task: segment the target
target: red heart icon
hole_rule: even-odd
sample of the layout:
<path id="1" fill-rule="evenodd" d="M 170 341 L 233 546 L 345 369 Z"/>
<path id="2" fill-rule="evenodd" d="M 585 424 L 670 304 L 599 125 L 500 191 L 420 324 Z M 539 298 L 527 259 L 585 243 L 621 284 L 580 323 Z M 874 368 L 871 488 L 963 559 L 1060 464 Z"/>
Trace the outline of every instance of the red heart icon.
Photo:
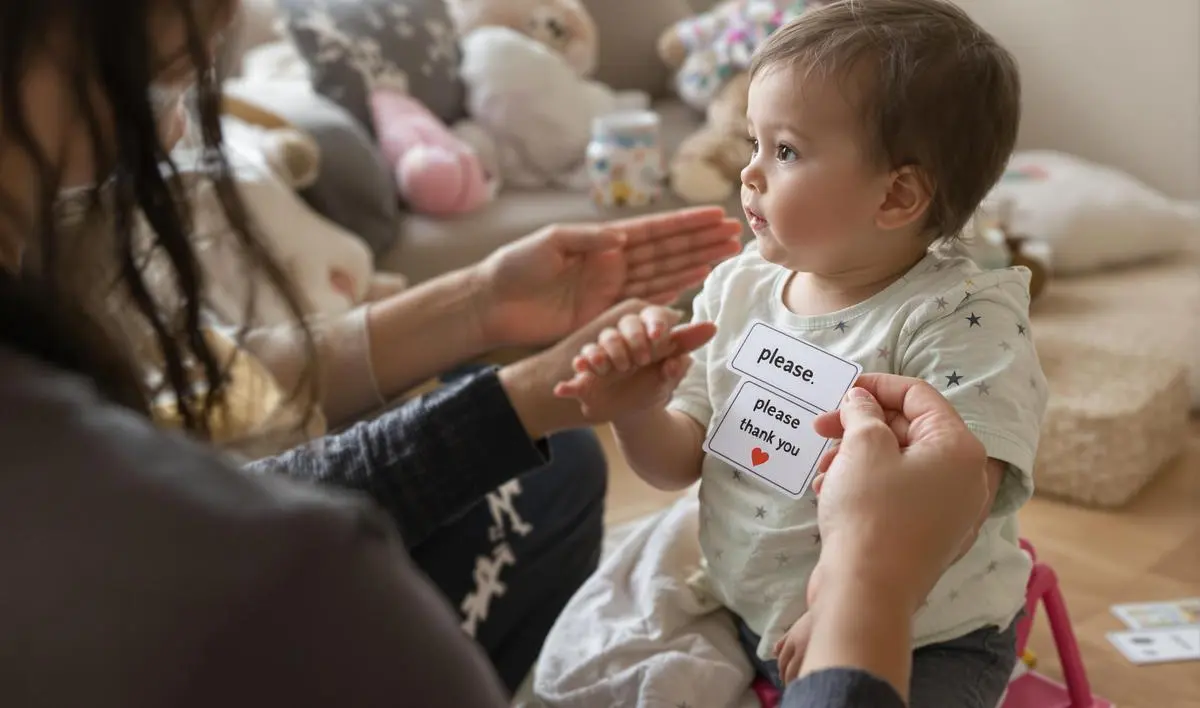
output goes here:
<path id="1" fill-rule="evenodd" d="M 751 458 L 753 466 L 761 465 L 769 460 L 769 454 L 756 446 L 751 453 Z"/>

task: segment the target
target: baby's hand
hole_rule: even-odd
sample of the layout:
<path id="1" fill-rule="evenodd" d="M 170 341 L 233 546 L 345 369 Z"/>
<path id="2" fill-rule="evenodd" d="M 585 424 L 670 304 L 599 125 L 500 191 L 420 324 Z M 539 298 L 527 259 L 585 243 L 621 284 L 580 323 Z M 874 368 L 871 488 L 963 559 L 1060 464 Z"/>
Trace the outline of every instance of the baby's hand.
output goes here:
<path id="1" fill-rule="evenodd" d="M 811 635 L 811 616 L 807 612 L 799 618 L 782 638 L 776 644 L 774 650 L 778 664 L 780 676 L 785 687 L 798 677 Z"/>
<path id="2" fill-rule="evenodd" d="M 689 353 L 709 340 L 716 331 L 712 323 L 697 323 L 676 327 L 681 315 L 676 311 L 653 305 L 636 315 L 628 315 L 620 320 L 617 326 L 603 330 L 595 343 L 587 344 L 573 362 L 576 375 L 568 381 L 560 382 L 555 389 L 555 396 L 579 399 L 584 415 L 593 422 L 605 422 L 665 404 L 691 364 Z"/>

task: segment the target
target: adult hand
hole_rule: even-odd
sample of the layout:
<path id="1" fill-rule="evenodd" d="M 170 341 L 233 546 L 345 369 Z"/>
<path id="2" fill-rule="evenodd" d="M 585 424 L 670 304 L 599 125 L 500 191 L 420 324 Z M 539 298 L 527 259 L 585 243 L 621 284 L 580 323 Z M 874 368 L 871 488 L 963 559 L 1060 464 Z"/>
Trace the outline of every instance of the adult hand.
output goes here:
<path id="1" fill-rule="evenodd" d="M 591 321 L 619 301 L 633 297 L 655 305 L 673 302 L 683 291 L 701 283 L 713 266 L 740 251 L 741 223 L 727 217 L 720 207 L 702 207 L 663 213 L 600 224 L 550 226 L 498 250 L 478 266 L 475 311 L 486 341 L 495 346 L 532 346 L 550 343 Z"/>
<path id="2" fill-rule="evenodd" d="M 819 496 L 818 516 L 823 548 L 809 591 L 811 603 L 829 577 L 841 574 L 864 575 L 905 598 L 914 612 L 959 551 L 965 538 L 971 533 L 988 496 L 984 448 L 946 399 L 925 381 L 885 374 L 868 374 L 861 377 L 837 411 L 822 415 L 813 423 L 818 433 L 829 438 L 840 438 L 840 445 L 822 463 L 813 487 Z"/>
<path id="3" fill-rule="evenodd" d="M 566 337 L 554 346 L 500 370 L 499 378 L 528 434 L 535 439 L 563 429 L 578 427 L 589 423 L 577 399 L 555 395 L 557 385 L 574 377 L 578 373 L 575 367 L 578 354 L 587 345 L 597 340 L 601 333 L 620 324 L 627 317 L 637 317 L 651 306 L 647 301 L 634 299 L 623 301 Z M 711 327 L 686 324 L 674 328 L 657 349 L 650 364 L 633 376 L 645 386 L 661 378 L 663 367 L 672 362 L 678 362 L 710 339 L 713 333 Z"/>

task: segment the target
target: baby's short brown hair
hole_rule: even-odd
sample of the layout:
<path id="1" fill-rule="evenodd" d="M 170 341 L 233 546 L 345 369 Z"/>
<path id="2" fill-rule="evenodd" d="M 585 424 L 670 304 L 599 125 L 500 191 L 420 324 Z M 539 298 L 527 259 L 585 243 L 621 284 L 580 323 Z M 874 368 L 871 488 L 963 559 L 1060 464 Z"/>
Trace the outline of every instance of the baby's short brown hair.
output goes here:
<path id="1" fill-rule="evenodd" d="M 780 66 L 862 80 L 855 95 L 865 116 L 870 156 L 891 170 L 908 164 L 918 168 L 934 193 L 924 227 L 934 237 L 956 237 L 1002 174 L 1016 142 L 1021 110 L 1019 72 L 1013 56 L 957 6 L 944 0 L 837 0 L 822 7 L 815 7 L 769 36 L 752 60 L 751 75 Z"/>

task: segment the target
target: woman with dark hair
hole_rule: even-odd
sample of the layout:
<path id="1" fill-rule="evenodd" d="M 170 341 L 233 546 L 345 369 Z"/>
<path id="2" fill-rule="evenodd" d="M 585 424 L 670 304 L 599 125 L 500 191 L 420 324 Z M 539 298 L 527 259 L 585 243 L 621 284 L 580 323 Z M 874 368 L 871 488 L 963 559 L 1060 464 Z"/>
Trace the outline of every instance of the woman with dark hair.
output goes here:
<path id="1" fill-rule="evenodd" d="M 616 224 L 548 229 L 489 258 L 480 268 L 378 304 L 328 330 L 311 333 L 277 264 L 263 252 L 232 188 L 221 151 L 211 54 L 235 0 L 0 0 L 0 706 L 502 706 L 532 661 L 547 627 L 597 557 L 604 469 L 594 464 L 546 465 L 564 438 L 552 434 L 584 425 L 573 402 L 554 398 L 552 385 L 570 375 L 573 356 L 606 327 L 653 301 L 668 301 L 732 249 L 736 230 L 717 210 L 701 210 Z M 922 398 L 882 381 L 871 391 L 890 413 L 860 402 L 839 420 L 823 421 L 824 433 L 845 439 L 826 474 L 821 530 L 840 549 L 820 569 L 806 677 L 789 688 L 787 701 L 805 705 L 892 705 L 904 681 L 908 608 L 977 515 L 940 512 L 936 507 L 903 526 L 858 523 L 904 491 L 952 512 L 984 484 L 960 470 L 984 467 L 968 444 L 974 438 L 930 388 Z M 307 361 L 292 402 L 306 411 L 301 421 L 339 395 L 343 413 L 388 398 L 420 379 L 496 345 L 552 343 L 537 356 L 460 376 L 442 389 L 316 443 L 255 463 L 249 475 L 208 442 L 236 432 L 247 399 L 272 375 L 244 362 L 252 333 L 225 338 L 208 320 L 201 294 L 204 281 L 189 241 L 189 213 L 176 185 L 168 148 L 183 132 L 181 95 L 193 85 L 212 179 L 248 262 L 263 270 L 296 314 L 296 325 L 258 349 L 273 350 L 275 361 Z M 371 384 L 351 397 L 328 374 L 356 347 Z M 711 334 L 701 325 L 673 329 L 662 367 L 674 367 Z M 839 563 L 868 553 L 908 559 L 901 574 L 865 577 L 854 564 Z M 839 597 L 866 601 L 886 643 L 844 631 L 857 617 Z M 100 230 L 63 226 L 62 205 L 83 199 L 83 217 L 72 222 Z M 143 217 L 154 234 L 150 244 L 134 239 L 134 221 Z M 869 478 L 908 467 L 921 473 L 894 474 L 887 486 Z M 883 678 L 829 667 L 849 663 Z"/>
<path id="2" fill-rule="evenodd" d="M 322 324 L 304 322 L 286 277 L 261 248 L 234 189 L 220 147 L 218 109 L 221 99 L 211 62 L 221 33 L 237 7 L 231 0 L 50 0 L 0 5 L 0 243 L 0 271 L 4 272 L 0 343 L 90 378 L 105 398 L 135 413 L 225 447 L 270 449 L 280 421 L 303 434 L 314 417 L 340 424 L 381 405 L 426 379 L 500 346 L 547 346 L 600 315 L 620 299 L 635 296 L 662 303 L 701 281 L 711 264 L 737 251 L 740 228 L 718 209 L 697 209 L 600 225 L 552 226 L 491 255 L 481 263 Z M 484 648 L 509 691 L 525 676 L 558 612 L 598 562 L 607 466 L 594 434 L 572 415 L 550 420 L 532 436 L 525 431 L 545 405 L 523 405 L 525 391 L 550 388 L 550 366 L 525 363 L 499 372 L 489 368 L 462 371 L 440 390 L 309 445 L 255 461 L 248 469 L 364 492 L 389 514 L 414 561 L 459 611 L 461 626 Z M 297 314 L 295 325 L 274 330 L 230 333 L 212 322 L 201 298 L 205 282 L 189 240 L 190 213 L 168 152 L 185 131 L 185 96 L 192 94 L 208 172 L 249 267 L 260 268 Z M 145 513 L 187 516 L 177 500 L 161 499 Z M 177 562 L 192 562 L 202 550 L 178 543 Z M 264 553 L 249 530 L 241 548 L 249 557 Z M 129 521 L 140 511 L 136 494 L 121 500 Z M 279 416 L 261 401 L 273 398 L 296 414 Z M 39 465 L 43 470 L 70 467 L 50 454 Z M 154 582 L 169 585 L 173 572 L 163 565 Z M 70 437 L 66 424 L 45 434 Z"/>

